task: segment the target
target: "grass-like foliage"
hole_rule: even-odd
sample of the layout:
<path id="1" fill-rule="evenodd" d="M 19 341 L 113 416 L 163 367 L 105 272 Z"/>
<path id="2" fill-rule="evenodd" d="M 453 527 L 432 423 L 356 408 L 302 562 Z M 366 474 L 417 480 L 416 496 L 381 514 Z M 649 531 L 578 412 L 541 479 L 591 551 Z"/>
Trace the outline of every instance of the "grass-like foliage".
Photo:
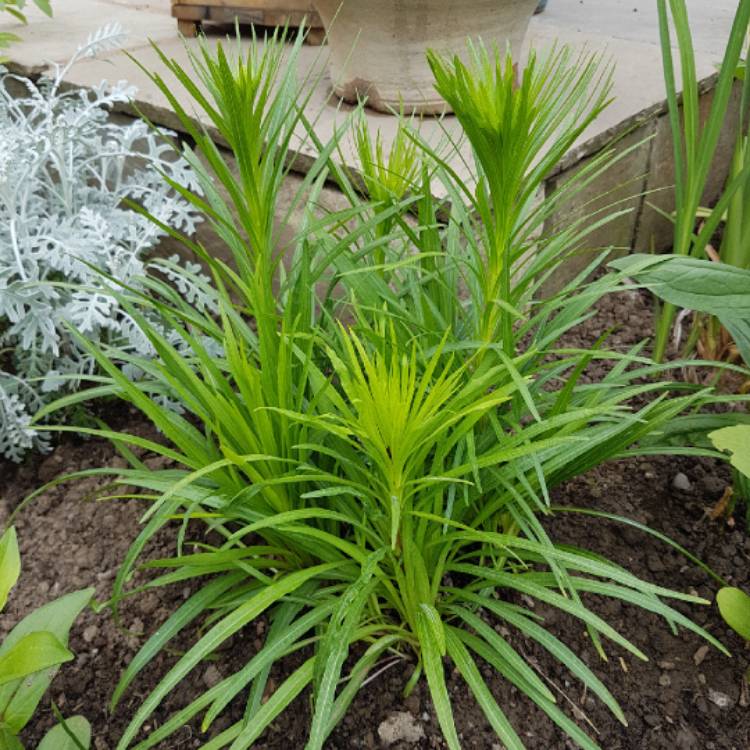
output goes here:
<path id="1" fill-rule="evenodd" d="M 596 58 L 575 59 L 565 48 L 530 63 L 515 87 L 511 60 L 475 47 L 471 65 L 431 55 L 439 90 L 453 106 L 477 157 L 472 180 L 460 178 L 458 146 L 449 140 L 433 149 L 406 120 L 391 155 L 355 111 L 329 142 L 319 142 L 304 112 L 308 88 L 298 82 L 299 43 L 287 45 L 274 39 L 212 50 L 205 44 L 190 53 L 191 71 L 159 53 L 169 77 L 152 74 L 196 146 L 185 154 L 198 177 L 203 196 L 173 184 L 212 224 L 234 261 L 225 263 L 185 240 L 213 271 L 216 316 L 195 309 L 166 283 L 151 281 L 152 296 L 123 289 L 118 299 L 160 356 L 151 360 L 129 352 L 106 353 L 80 339 L 108 376 L 91 393 L 116 395 L 137 407 L 164 434 L 164 444 L 108 430 L 87 430 L 114 439 L 132 460 L 118 481 L 141 489 L 149 510 L 114 585 L 113 605 L 121 601 L 146 543 L 164 526 L 181 520 L 176 556 L 146 563 L 160 573 L 147 588 L 194 582 L 194 594 L 150 637 L 124 673 L 113 698 L 115 706 L 149 663 L 179 634 L 201 623 L 196 639 L 143 700 L 117 748 L 150 748 L 199 715 L 205 731 L 233 700 L 244 700 L 245 717 L 206 741 L 205 750 L 249 748 L 298 695 L 309 688 L 313 705 L 307 750 L 321 749 L 365 681 L 387 659 L 400 658 L 414 666 L 407 692 L 424 676 L 448 747 L 460 748 L 445 672 L 455 666 L 506 748 L 524 746 L 481 674 L 480 664 L 488 663 L 539 707 L 582 748 L 597 748 L 513 645 L 522 635 L 544 647 L 624 722 L 623 710 L 591 669 L 548 628 L 527 602 L 540 601 L 582 622 L 600 654 L 607 642 L 642 659 L 643 651 L 596 614 L 592 598 L 611 597 L 645 609 L 722 646 L 670 604 L 700 600 L 647 582 L 589 551 L 556 545 L 545 531 L 552 487 L 612 458 L 680 449 L 680 435 L 703 424 L 695 410 L 712 398 L 710 392 L 655 379 L 666 371 L 639 354 L 610 352 L 603 342 L 585 352 L 561 345 L 561 336 L 590 316 L 598 298 L 621 287 L 616 273 L 586 283 L 598 260 L 551 298 L 539 294 L 567 256 L 586 243 L 586 233 L 613 214 L 546 234 L 547 218 L 587 185 L 614 157 L 605 152 L 553 195 L 537 198 L 546 174 L 607 102 L 609 73 Z M 241 668 L 156 727 L 150 718 L 185 676 L 261 614 L 270 622 L 263 648 Z M 288 172 L 287 151 L 302 139 L 317 154 L 291 206 L 303 212 L 293 242 L 280 251 L 278 200 Z M 177 99 L 173 76 L 233 153 L 221 151 Z M 316 204 L 325 180 L 335 180 L 350 204 L 338 212 L 323 212 Z M 344 138 L 351 137 L 364 164 L 357 180 L 334 159 Z M 295 669 L 266 697 L 270 669 L 293 653 Z M 170 467 L 152 471 L 126 449 L 127 444 L 167 457 Z M 609 364 L 600 382 L 592 384 L 582 376 L 595 359 Z M 138 383 L 126 378 L 115 363 L 121 359 L 147 373 Z M 179 347 L 150 322 L 157 314 L 184 343 Z M 164 395 L 182 404 L 183 416 L 160 407 Z M 492 625 L 500 621 L 515 635 L 506 639 Z M 88 397 L 77 393 L 58 402 L 62 407 Z"/>
<path id="2" fill-rule="evenodd" d="M 747 269 L 750 265 L 750 251 L 742 239 L 745 224 L 743 219 L 747 198 L 750 164 L 745 157 L 748 107 L 750 103 L 750 85 L 743 85 L 738 122 L 738 139 L 729 180 L 716 204 L 707 214 L 696 231 L 696 223 L 722 132 L 729 112 L 735 78 L 750 29 L 750 0 L 739 0 L 708 112 L 704 121 L 701 114 L 700 93 L 694 49 L 686 0 L 657 0 L 661 44 L 675 167 L 674 255 L 702 259 L 710 257 L 709 247 L 720 224 L 726 217 L 725 240 L 721 249 L 721 262 Z M 665 356 L 676 311 L 675 306 L 667 301 L 661 311 L 655 343 L 655 358 L 661 361 Z M 710 353 L 720 350 L 716 343 L 720 332 L 715 324 L 709 324 L 705 349 Z M 682 81 L 682 97 L 680 102 L 676 73 L 676 61 L 672 46 L 672 35 L 677 42 L 679 65 Z M 696 325 L 696 337 L 702 326 Z"/>

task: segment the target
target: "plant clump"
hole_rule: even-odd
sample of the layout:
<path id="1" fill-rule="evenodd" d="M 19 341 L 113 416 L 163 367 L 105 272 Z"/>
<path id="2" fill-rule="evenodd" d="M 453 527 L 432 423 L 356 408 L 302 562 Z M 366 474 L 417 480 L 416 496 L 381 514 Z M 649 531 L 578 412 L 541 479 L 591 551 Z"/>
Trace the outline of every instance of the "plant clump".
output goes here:
<path id="1" fill-rule="evenodd" d="M 110 26 L 93 35 L 66 66 L 56 66 L 51 77 L 35 84 L 5 71 L 0 78 L 0 455 L 18 461 L 30 448 L 45 448 L 45 436 L 29 427 L 33 414 L 44 404 L 79 386 L 82 377 L 94 374 L 95 362 L 70 333 L 74 329 L 88 339 L 141 354 L 153 352 L 136 323 L 109 292 L 123 284 L 142 287 L 144 274 L 156 268 L 174 278 L 177 261 L 148 261 L 147 256 L 169 227 L 192 232 L 198 219 L 197 212 L 168 185 L 163 175 L 191 188 L 196 182 L 185 160 L 176 156 L 164 133 L 153 132 L 141 118 L 122 124 L 110 120 L 109 109 L 132 100 L 133 89 L 123 81 L 111 87 L 103 83 L 92 91 L 62 88 L 63 80 L 71 65 L 119 43 L 124 35 L 118 26 Z M 135 203 L 152 218 L 130 208 Z"/>
<path id="2" fill-rule="evenodd" d="M 471 179 L 457 174 L 458 144 L 432 148 L 413 123 L 401 121 L 395 156 L 364 128 L 359 110 L 324 143 L 304 114 L 309 95 L 297 73 L 302 39 L 288 45 L 279 36 L 246 44 L 187 47 L 188 69 L 155 47 L 170 80 L 148 70 L 194 145 L 183 151 L 197 182 L 179 191 L 225 244 L 231 262 L 214 257 L 196 241 L 183 236 L 184 245 L 208 266 L 213 279 L 207 306 L 175 294 L 169 280 L 154 279 L 147 290 L 122 285 L 111 293 L 156 356 L 74 334 L 76 345 L 101 368 L 92 386 L 40 410 L 39 423 L 59 408 L 108 394 L 136 407 L 163 435 L 162 442 L 102 427 L 79 430 L 163 457 L 156 469 L 125 448 L 131 466 L 114 471 L 116 482 L 143 492 L 144 523 L 118 574 L 110 603 L 114 610 L 133 592 L 128 584 L 149 542 L 163 527 L 177 524 L 175 554 L 143 563 L 155 574 L 146 588 L 194 583 L 194 593 L 153 633 L 127 667 L 113 695 L 113 709 L 177 635 L 196 634 L 139 705 L 117 748 L 154 748 L 194 719 L 207 734 L 203 750 L 250 748 L 303 691 L 310 690 L 312 711 L 307 750 L 322 750 L 356 695 L 387 658 L 411 665 L 406 694 L 424 678 L 449 750 L 461 748 L 446 673 L 455 668 L 505 748 L 523 750 L 523 741 L 484 679 L 483 662 L 509 681 L 581 748 L 597 746 L 496 623 L 546 649 L 624 724 L 626 715 L 612 692 L 529 604 L 543 604 L 579 621 L 599 655 L 615 647 L 645 660 L 642 649 L 598 614 L 592 599 L 615 599 L 656 614 L 669 626 L 693 631 L 722 651 L 717 638 L 688 619 L 681 607 L 706 601 L 641 579 L 599 554 L 557 543 L 547 531 L 554 487 L 609 460 L 638 455 L 690 453 L 693 436 L 728 424 L 726 415 L 700 411 L 725 399 L 710 389 L 672 381 L 669 367 L 646 358 L 642 343 L 625 352 L 608 349 L 605 338 L 586 350 L 565 345 L 564 335 L 591 316 L 599 298 L 629 288 L 624 274 L 612 272 L 593 277 L 607 253 L 594 254 L 586 268 L 551 295 L 544 292 L 567 258 L 587 247 L 590 232 L 620 214 L 616 208 L 558 226 L 547 220 L 624 153 L 602 152 L 552 195 L 537 195 L 549 172 L 610 99 L 610 69 L 597 57 L 576 58 L 565 47 L 532 62 L 516 87 L 510 58 L 476 45 L 471 73 L 460 61 L 430 55 L 440 92 L 452 105 L 475 155 Z M 261 614 L 269 621 L 263 646 L 237 669 L 160 723 L 153 715 L 188 675 Z M 281 195 L 301 133 L 314 159 L 290 205 L 303 213 L 291 243 L 279 242 Z M 366 188 L 334 156 L 352 128 Z M 175 96 L 175 79 L 230 149 L 224 151 Z M 320 190 L 333 179 L 349 204 L 329 213 L 317 207 Z M 238 720 L 217 730 L 215 721 L 239 695 L 245 710 Z M 593 362 L 604 363 L 605 375 L 592 385 L 585 375 Z M 269 673 L 277 663 L 290 667 L 272 689 Z M 186 285 L 196 281 L 189 269 L 181 270 Z"/>

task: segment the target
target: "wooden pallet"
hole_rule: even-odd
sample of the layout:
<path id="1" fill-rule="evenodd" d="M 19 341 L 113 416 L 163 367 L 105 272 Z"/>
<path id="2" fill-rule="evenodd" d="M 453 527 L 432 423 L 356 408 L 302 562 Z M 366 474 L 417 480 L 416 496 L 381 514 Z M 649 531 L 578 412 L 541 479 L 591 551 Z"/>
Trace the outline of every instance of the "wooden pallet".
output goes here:
<path id="1" fill-rule="evenodd" d="M 322 22 L 310 0 L 244 0 L 206 0 L 172 0 L 172 16 L 177 19 L 178 29 L 184 36 L 192 37 L 196 35 L 200 25 L 208 23 L 228 24 L 237 21 L 241 24 L 249 24 L 267 26 L 287 26 L 295 28 L 301 26 L 304 20 L 307 30 L 306 43 L 311 44 L 322 44 L 325 35 Z"/>

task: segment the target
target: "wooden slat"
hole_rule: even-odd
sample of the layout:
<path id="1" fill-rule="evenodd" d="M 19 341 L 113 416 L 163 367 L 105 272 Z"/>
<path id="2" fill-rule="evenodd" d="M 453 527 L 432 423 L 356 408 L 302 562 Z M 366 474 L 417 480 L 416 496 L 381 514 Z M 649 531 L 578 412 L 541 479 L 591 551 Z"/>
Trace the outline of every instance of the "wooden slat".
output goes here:
<path id="1" fill-rule="evenodd" d="M 316 13 L 313 4 L 310 0 L 244 0 L 200 0 L 172 0 L 172 5 L 183 6 L 199 6 L 222 7 L 236 9 L 244 8 L 253 10 L 276 11 L 280 10 L 293 11 L 300 11 L 310 13 Z"/>
<path id="2" fill-rule="evenodd" d="M 172 4 L 172 16 L 181 20 L 192 21 L 200 21 L 207 18 L 209 9 L 205 5 L 201 6 L 189 6 Z"/>
<path id="3" fill-rule="evenodd" d="M 236 18 L 240 23 L 255 24 L 269 26 L 283 26 L 300 27 L 307 16 L 306 12 L 280 10 L 274 11 L 244 8 L 208 7 L 208 19 L 217 23 L 233 23 Z M 312 19 L 307 18 L 307 24 L 312 26 Z"/>
<path id="4" fill-rule="evenodd" d="M 209 20 L 216 23 L 232 23 L 237 19 L 241 23 L 275 26 L 300 26 L 304 19 L 309 28 L 322 29 L 322 22 L 317 13 L 313 10 L 290 7 L 295 5 L 295 0 L 248 0 L 247 5 L 242 5 L 240 0 L 216 0 L 201 0 L 197 2 L 190 0 L 180 0 L 172 3 L 172 16 L 180 20 L 191 21 L 204 21 Z"/>

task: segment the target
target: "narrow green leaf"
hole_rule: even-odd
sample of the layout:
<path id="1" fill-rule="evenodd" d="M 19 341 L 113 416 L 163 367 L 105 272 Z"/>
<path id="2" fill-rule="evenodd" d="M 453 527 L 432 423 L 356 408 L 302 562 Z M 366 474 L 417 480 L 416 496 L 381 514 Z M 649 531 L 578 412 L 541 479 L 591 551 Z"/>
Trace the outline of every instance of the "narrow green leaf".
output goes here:
<path id="1" fill-rule="evenodd" d="M 340 597 L 337 609 L 328 625 L 325 635 L 319 646 L 316 658 L 315 705 L 311 728 L 306 750 L 321 750 L 329 732 L 330 719 L 334 706 L 336 688 L 343 665 L 349 652 L 352 636 L 360 624 L 361 613 L 377 582 L 373 578 L 377 573 L 378 566 L 385 555 L 386 549 L 382 548 L 368 556 L 359 576 Z"/>
<path id="2" fill-rule="evenodd" d="M 230 750 L 245 750 L 251 746 L 265 730 L 268 725 L 287 707 L 312 680 L 313 676 L 315 657 L 307 661 L 289 677 L 281 685 L 261 708 L 253 718 L 253 720 L 244 727 L 231 746 Z"/>
<path id="3" fill-rule="evenodd" d="M 452 628 L 448 628 L 446 634 L 448 652 L 477 700 L 485 716 L 495 731 L 507 750 L 525 750 L 525 746 L 496 701 L 465 646 Z"/>
<path id="4" fill-rule="evenodd" d="M 236 572 L 220 577 L 203 587 L 176 610 L 143 645 L 132 659 L 123 673 L 113 693 L 110 705 L 112 710 L 116 706 L 124 693 L 141 670 L 151 662 L 154 658 L 174 636 L 201 614 L 221 595 L 244 578 L 244 573 Z"/>
<path id="5" fill-rule="evenodd" d="M 440 648 L 435 641 L 434 626 L 421 608 L 417 613 L 417 634 L 419 641 L 423 666 L 434 708 L 445 740 L 450 750 L 461 750 L 461 746 L 456 730 L 453 713 L 445 680 L 445 675 Z"/>
<path id="6" fill-rule="evenodd" d="M 209 630 L 176 664 L 143 702 L 123 734 L 117 746 L 117 750 L 126 750 L 143 724 L 161 702 L 165 696 L 173 690 L 187 674 L 231 636 L 262 613 L 275 602 L 294 591 L 307 581 L 336 569 L 337 564 L 324 564 L 290 574 L 280 579 L 231 612 Z"/>

